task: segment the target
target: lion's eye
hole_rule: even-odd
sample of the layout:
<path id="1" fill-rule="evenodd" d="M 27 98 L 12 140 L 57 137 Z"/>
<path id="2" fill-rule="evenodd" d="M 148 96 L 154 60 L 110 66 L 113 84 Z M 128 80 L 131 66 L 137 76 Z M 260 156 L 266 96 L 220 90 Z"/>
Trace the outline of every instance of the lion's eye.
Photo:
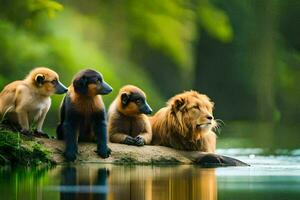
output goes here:
<path id="1" fill-rule="evenodd" d="M 199 109 L 199 106 L 196 105 L 191 108 L 195 109 Z"/>

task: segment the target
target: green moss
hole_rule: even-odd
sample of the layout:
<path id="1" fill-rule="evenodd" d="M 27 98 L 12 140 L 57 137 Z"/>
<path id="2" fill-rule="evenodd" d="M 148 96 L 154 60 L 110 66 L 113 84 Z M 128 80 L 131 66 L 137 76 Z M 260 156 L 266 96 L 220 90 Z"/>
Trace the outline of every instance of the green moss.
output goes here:
<path id="1" fill-rule="evenodd" d="M 26 140 L 17 132 L 15 132 L 1 128 L 0 129 L 0 165 L 10 165 L 15 166 L 19 165 L 26 166 L 50 165 L 54 164 L 50 157 L 51 152 L 44 147 L 33 140 L 32 141 Z"/>

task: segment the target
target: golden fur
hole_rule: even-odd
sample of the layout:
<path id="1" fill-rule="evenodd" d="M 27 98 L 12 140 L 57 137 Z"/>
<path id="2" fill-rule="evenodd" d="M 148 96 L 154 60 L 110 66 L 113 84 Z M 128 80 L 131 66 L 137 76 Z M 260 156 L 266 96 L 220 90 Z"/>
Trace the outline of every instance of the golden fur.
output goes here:
<path id="1" fill-rule="evenodd" d="M 57 82 L 59 78 L 57 73 L 50 69 L 44 67 L 40 67 L 32 70 L 27 76 L 24 80 L 15 81 L 9 84 L 4 88 L 0 94 L 0 116 L 7 117 L 9 121 L 20 125 L 23 131 L 29 130 L 29 122 L 33 121 L 37 121 L 37 131 L 42 131 L 42 126 L 46 115 L 50 107 L 51 103 L 50 96 L 55 93 L 55 87 L 52 83 L 55 79 Z M 37 79 L 41 77 L 45 78 L 44 79 L 44 84 L 38 84 Z"/>
<path id="2" fill-rule="evenodd" d="M 96 93 L 95 88 L 96 88 L 95 84 L 89 84 L 88 87 L 88 93 L 84 95 L 75 92 L 73 84 L 68 88 L 68 89 L 70 97 L 75 109 L 80 113 L 84 115 L 89 115 L 92 113 L 98 112 L 104 110 L 104 106 L 105 107 L 101 96 Z"/>
<path id="3" fill-rule="evenodd" d="M 184 150 L 193 150 L 214 153 L 216 146 L 216 136 L 212 129 L 216 124 L 212 114 L 214 105 L 207 96 L 194 91 L 188 91 L 179 94 L 173 97 L 167 102 L 167 106 L 159 110 L 151 119 L 153 138 L 152 144 L 167 146 L 177 149 Z"/>
<path id="4" fill-rule="evenodd" d="M 118 95 L 111 105 L 109 109 L 108 116 L 109 116 L 108 121 L 108 130 L 110 137 L 110 141 L 116 143 L 123 143 L 126 137 L 130 136 L 134 138 L 138 136 L 142 137 L 147 145 L 151 143 L 152 137 L 151 127 L 150 122 L 146 114 L 140 113 L 138 105 L 134 102 L 129 102 L 126 107 L 122 106 L 121 95 L 126 93 L 128 95 L 135 94 L 140 96 L 145 99 L 146 97 L 145 93 L 137 87 L 131 85 L 127 85 L 121 88 Z"/>

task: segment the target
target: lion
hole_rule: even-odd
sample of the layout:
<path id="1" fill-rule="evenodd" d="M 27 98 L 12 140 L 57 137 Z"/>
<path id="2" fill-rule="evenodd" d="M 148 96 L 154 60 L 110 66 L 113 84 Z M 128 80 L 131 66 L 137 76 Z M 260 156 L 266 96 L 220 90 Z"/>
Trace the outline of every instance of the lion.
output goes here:
<path id="1" fill-rule="evenodd" d="M 168 100 L 166 107 L 161 108 L 154 116 L 150 118 L 152 127 L 153 137 L 152 144 L 157 145 L 165 146 L 180 150 L 193 151 L 198 151 L 210 153 L 214 153 L 216 148 L 216 135 L 213 130 L 217 125 L 217 123 L 214 119 L 213 114 L 214 104 L 208 96 L 199 93 L 195 91 L 187 91 L 176 95 Z"/>

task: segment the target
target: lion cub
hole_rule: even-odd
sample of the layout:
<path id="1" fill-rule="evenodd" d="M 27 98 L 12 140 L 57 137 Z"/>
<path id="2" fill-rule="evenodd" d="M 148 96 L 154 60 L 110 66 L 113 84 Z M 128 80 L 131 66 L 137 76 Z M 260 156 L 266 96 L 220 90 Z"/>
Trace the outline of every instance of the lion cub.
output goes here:
<path id="1" fill-rule="evenodd" d="M 215 152 L 216 146 L 216 136 L 212 129 L 217 125 L 213 116 L 213 110 L 214 104 L 207 96 L 194 91 L 188 91 L 179 94 L 173 97 L 167 102 L 167 106 L 159 110 L 151 119 L 153 137 L 152 144 L 166 146 L 182 150 L 198 151 L 214 153 Z"/>
<path id="2" fill-rule="evenodd" d="M 50 96 L 54 94 L 62 94 L 67 92 L 67 88 L 61 83 L 60 83 L 58 74 L 52 70 L 44 67 L 40 67 L 32 70 L 27 76 L 24 80 L 15 81 L 5 86 L 5 87 L 0 94 L 0 115 L 3 119 L 4 116 L 8 121 L 10 123 L 18 125 L 21 127 L 21 133 L 26 134 L 24 135 L 33 136 L 29 130 L 29 122 L 36 122 L 36 131 L 34 132 L 36 136 L 47 136 L 42 130 L 43 123 L 51 104 Z"/>
<path id="3" fill-rule="evenodd" d="M 151 127 L 147 114 L 151 114 L 152 110 L 147 103 L 145 94 L 142 90 L 137 87 L 131 85 L 127 85 L 121 88 L 118 95 L 111 105 L 108 112 L 108 129 L 110 137 L 110 141 L 116 143 L 121 143 L 129 145 L 143 146 L 145 144 L 150 144 L 152 137 Z"/>

